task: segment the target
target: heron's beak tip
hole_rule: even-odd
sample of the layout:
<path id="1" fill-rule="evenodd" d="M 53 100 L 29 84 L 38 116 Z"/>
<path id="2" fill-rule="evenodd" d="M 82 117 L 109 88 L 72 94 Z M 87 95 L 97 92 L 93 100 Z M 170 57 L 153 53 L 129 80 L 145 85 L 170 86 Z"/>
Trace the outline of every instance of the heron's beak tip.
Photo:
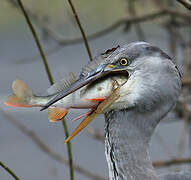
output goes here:
<path id="1" fill-rule="evenodd" d="M 46 109 L 48 107 L 44 106 L 39 110 L 42 111 Z"/>

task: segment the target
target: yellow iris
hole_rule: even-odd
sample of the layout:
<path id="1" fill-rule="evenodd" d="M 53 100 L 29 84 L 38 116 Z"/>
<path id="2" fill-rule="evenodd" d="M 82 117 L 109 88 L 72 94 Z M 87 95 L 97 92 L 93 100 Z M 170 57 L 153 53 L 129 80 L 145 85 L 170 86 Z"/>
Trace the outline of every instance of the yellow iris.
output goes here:
<path id="1" fill-rule="evenodd" d="M 123 66 L 127 66 L 128 64 L 128 59 L 124 58 L 121 58 L 120 60 L 120 64 Z"/>

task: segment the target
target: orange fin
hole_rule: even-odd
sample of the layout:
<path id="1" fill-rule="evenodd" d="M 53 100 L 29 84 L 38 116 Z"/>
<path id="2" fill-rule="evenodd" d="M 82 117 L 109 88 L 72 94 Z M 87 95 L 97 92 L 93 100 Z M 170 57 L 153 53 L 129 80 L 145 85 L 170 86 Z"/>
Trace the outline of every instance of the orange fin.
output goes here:
<path id="1" fill-rule="evenodd" d="M 48 109 L 48 115 L 50 122 L 56 122 L 62 120 L 62 119 L 66 114 L 67 116 L 68 110 L 69 109 L 65 109 L 57 107 L 51 107 L 49 108 Z"/>
<path id="2" fill-rule="evenodd" d="M 91 109 L 91 110 L 79 116 L 72 120 L 72 122 L 74 122 L 80 119 L 85 116 L 87 116 L 93 112 L 94 110 L 95 109 Z"/>
<path id="3" fill-rule="evenodd" d="M 86 117 L 74 131 L 65 141 L 64 143 L 67 143 L 69 141 L 75 136 L 83 129 L 94 119 L 94 114 L 92 114 L 93 116 L 90 115 Z"/>
<path id="4" fill-rule="evenodd" d="M 23 99 L 15 95 L 12 95 L 11 97 L 10 95 L 4 103 L 5 105 L 13 107 L 33 107 L 37 105 L 31 105 L 27 104 L 27 102 Z"/>
<path id="5" fill-rule="evenodd" d="M 85 101 L 91 101 L 100 102 L 105 100 L 107 98 L 101 97 L 99 98 L 94 98 L 90 99 L 86 98 L 88 99 L 82 99 Z"/>
<path id="6" fill-rule="evenodd" d="M 33 107 L 38 105 L 34 105 L 30 103 L 30 101 L 33 97 L 32 91 L 28 88 L 26 84 L 19 80 L 15 80 L 12 84 L 13 95 L 9 96 L 7 99 L 4 103 L 6 105 L 14 107 Z"/>

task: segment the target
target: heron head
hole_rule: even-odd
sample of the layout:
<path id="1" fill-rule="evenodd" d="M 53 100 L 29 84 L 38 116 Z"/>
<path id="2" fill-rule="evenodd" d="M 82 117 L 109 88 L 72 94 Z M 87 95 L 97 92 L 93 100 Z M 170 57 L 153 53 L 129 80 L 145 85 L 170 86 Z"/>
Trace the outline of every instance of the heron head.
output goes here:
<path id="1" fill-rule="evenodd" d="M 170 95 L 178 97 L 180 89 L 180 79 L 179 72 L 169 56 L 165 53 L 159 48 L 145 42 L 134 42 L 129 44 L 118 47 L 108 51 L 104 55 L 105 57 L 100 61 L 94 61 L 89 64 L 81 74 L 78 80 L 69 87 L 60 92 L 57 96 L 44 106 L 42 110 L 46 109 L 49 106 L 80 88 L 95 81 L 96 80 L 110 74 L 115 73 L 125 73 L 128 77 L 127 82 L 121 87 L 120 98 L 117 102 L 112 105 L 111 108 L 127 108 L 136 104 L 143 105 L 148 108 L 145 104 L 156 104 L 157 101 L 163 101 L 160 99 L 164 98 L 164 99 Z"/>
<path id="2" fill-rule="evenodd" d="M 107 54 L 102 61 L 96 61 L 89 64 L 82 72 L 79 79 L 67 89 L 61 92 L 52 102 L 47 105 L 49 105 L 71 93 L 80 88 L 99 79 L 111 74 L 116 73 L 124 73 L 127 77 L 127 79 L 120 88 L 120 97 L 115 101 L 111 105 L 105 112 L 113 110 L 117 110 L 126 109 L 130 110 L 136 114 L 140 112 L 148 115 L 152 113 L 155 115 L 155 119 L 160 119 L 173 107 L 176 102 L 181 90 L 180 76 L 179 72 L 177 68 L 169 56 L 160 49 L 145 42 L 136 42 L 114 49 Z M 87 116 L 78 127 L 66 141 L 67 142 L 86 126 L 91 121 Z"/>
<path id="3" fill-rule="evenodd" d="M 97 73 L 95 72 L 101 72 L 99 77 L 112 73 L 123 73 L 127 75 L 128 79 L 124 85 L 120 89 L 120 98 L 107 110 L 114 109 L 122 109 L 135 107 L 142 111 L 152 111 L 162 106 L 166 103 L 169 103 L 168 107 L 172 107 L 175 104 L 180 93 L 181 87 L 180 74 L 178 69 L 169 56 L 159 48 L 148 43 L 144 42 L 134 42 L 118 48 L 113 52 L 92 71 L 89 73 L 92 75 Z"/>

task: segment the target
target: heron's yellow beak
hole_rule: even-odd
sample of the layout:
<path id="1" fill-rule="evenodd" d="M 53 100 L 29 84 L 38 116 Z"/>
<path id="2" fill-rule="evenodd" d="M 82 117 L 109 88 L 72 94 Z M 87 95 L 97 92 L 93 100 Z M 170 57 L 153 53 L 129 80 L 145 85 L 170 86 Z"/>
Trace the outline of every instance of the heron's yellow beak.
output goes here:
<path id="1" fill-rule="evenodd" d="M 105 66 L 104 70 L 107 71 L 112 71 L 116 66 L 112 64 L 109 64 Z"/>

